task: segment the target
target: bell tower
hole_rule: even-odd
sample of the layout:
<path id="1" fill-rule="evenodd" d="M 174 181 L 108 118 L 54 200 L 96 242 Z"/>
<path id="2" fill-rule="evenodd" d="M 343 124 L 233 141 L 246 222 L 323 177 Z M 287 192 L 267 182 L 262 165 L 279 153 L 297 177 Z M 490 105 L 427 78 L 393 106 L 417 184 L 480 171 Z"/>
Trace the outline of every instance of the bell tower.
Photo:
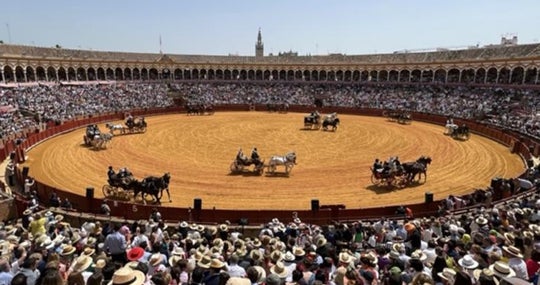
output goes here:
<path id="1" fill-rule="evenodd" d="M 255 56 L 258 57 L 263 57 L 264 55 L 264 45 L 262 41 L 261 29 L 259 28 L 256 45 L 255 48 Z"/>

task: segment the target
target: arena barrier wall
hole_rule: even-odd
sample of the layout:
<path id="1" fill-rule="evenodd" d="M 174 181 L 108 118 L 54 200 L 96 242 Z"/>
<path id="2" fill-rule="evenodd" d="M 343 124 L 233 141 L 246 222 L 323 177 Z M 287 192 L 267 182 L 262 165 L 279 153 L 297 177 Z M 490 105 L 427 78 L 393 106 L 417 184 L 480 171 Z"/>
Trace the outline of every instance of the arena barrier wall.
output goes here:
<path id="1" fill-rule="evenodd" d="M 397 206 L 370 208 L 347 209 L 342 205 L 320 205 L 319 210 L 240 210 L 179 208 L 162 206 L 135 204 L 127 202 L 93 198 L 88 198 L 83 194 L 85 189 L 80 189 L 81 195 L 55 188 L 36 180 L 36 190 L 41 201 L 47 204 L 51 193 L 56 192 L 62 199 L 69 198 L 77 215 L 83 216 L 88 214 L 99 215 L 102 203 L 107 203 L 111 209 L 111 215 L 119 219 L 133 220 L 142 219 L 148 219 L 153 209 L 157 207 L 165 220 L 181 221 L 182 220 L 201 223 L 220 223 L 227 220 L 233 223 L 239 223 L 241 219 L 251 224 L 263 224 L 274 218 L 286 221 L 296 217 L 306 222 L 322 224 L 327 224 L 333 221 L 368 219 L 395 216 Z M 31 133 L 26 140 L 17 146 L 12 142 L 8 142 L 0 153 L 5 158 L 12 151 L 24 152 L 42 141 L 54 136 L 82 128 L 89 124 L 94 124 L 123 119 L 125 113 L 113 113 L 79 119 L 55 125 L 42 132 Z M 531 158 L 531 152 L 540 150 L 540 144 L 535 141 L 517 133 L 499 129 L 472 121 L 455 119 L 456 124 L 467 124 L 473 133 L 487 137 L 509 147 L 509 150 L 522 156 L 525 161 Z M 433 202 L 404 205 L 412 210 L 416 217 L 436 215 L 440 201 L 447 197 L 434 197 Z M 383 116 L 383 110 L 336 107 L 324 107 L 319 110 L 325 113 L 330 112 L 336 112 L 343 114 L 370 116 Z M 147 116 L 183 113 L 183 108 L 176 108 L 158 109 L 132 110 L 131 114 L 135 116 Z M 423 113 L 413 113 L 413 120 L 441 125 L 445 125 L 446 117 Z M 261 105 L 252 106 L 246 105 L 223 105 L 215 107 L 215 111 L 249 111 L 250 107 L 256 111 L 265 111 L 267 106 Z M 301 112 L 308 113 L 313 110 L 313 106 L 291 106 L 289 112 Z M 22 199 L 15 199 L 19 216 L 25 208 L 26 201 Z M 22 171 L 19 167 L 16 174 L 19 182 L 24 181 Z"/>

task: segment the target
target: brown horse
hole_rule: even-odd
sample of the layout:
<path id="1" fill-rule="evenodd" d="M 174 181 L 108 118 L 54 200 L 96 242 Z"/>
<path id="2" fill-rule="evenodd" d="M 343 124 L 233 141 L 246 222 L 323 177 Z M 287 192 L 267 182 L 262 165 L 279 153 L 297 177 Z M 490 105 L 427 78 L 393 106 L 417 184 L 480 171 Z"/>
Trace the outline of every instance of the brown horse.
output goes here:
<path id="1" fill-rule="evenodd" d="M 427 178 L 427 165 L 431 163 L 432 161 L 431 157 L 422 156 L 415 161 L 416 162 L 411 162 L 403 163 L 402 165 L 407 177 L 408 182 L 412 182 L 416 177 L 418 175 L 417 182 L 421 183 L 425 182 Z"/>

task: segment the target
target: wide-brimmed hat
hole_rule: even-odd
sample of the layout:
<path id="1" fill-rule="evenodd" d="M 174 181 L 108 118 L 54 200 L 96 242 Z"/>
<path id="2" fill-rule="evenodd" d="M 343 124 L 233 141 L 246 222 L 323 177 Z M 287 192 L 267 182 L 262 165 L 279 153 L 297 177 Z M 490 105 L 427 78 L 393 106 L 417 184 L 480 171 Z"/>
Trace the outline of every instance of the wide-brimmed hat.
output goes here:
<path id="1" fill-rule="evenodd" d="M 185 258 L 181 257 L 183 256 L 177 255 L 173 255 L 169 257 L 168 262 L 171 267 L 174 267 L 178 262 L 179 261 Z"/>
<path id="2" fill-rule="evenodd" d="M 251 283 L 250 279 L 243 277 L 230 277 L 225 284 L 226 285 L 250 285 L 253 283 Z"/>
<path id="3" fill-rule="evenodd" d="M 510 268 L 508 264 L 500 261 L 498 261 L 488 267 L 497 276 L 501 278 L 507 277 L 511 277 L 515 276 L 515 271 L 511 268 Z"/>
<path id="4" fill-rule="evenodd" d="M 474 260 L 472 256 L 467 254 L 460 259 L 458 260 L 458 264 L 462 267 L 468 269 L 474 269 L 478 267 L 479 263 L 475 260 Z"/>
<path id="5" fill-rule="evenodd" d="M 448 281 L 451 280 L 455 280 L 456 272 L 456 271 L 450 268 L 444 268 L 442 272 L 437 273 L 439 277 L 443 279 Z"/>
<path id="6" fill-rule="evenodd" d="M 63 215 L 59 214 L 57 214 L 54 219 L 56 222 L 59 222 L 63 221 L 64 217 Z"/>
<path id="7" fill-rule="evenodd" d="M 100 269 L 105 267 L 107 262 L 107 260 L 103 258 L 98 258 L 94 265 L 94 268 L 96 268 Z"/>
<path id="8" fill-rule="evenodd" d="M 201 258 L 201 260 L 197 262 L 197 266 L 203 268 L 207 269 L 210 268 L 210 263 L 211 265 L 212 260 L 209 256 L 205 255 Z"/>
<path id="9" fill-rule="evenodd" d="M 62 248 L 62 252 L 61 250 L 60 255 L 65 256 L 73 254 L 76 250 L 76 248 L 71 245 L 67 244 Z"/>
<path id="10" fill-rule="evenodd" d="M 503 235 L 508 245 L 513 245 L 515 241 L 515 237 L 514 234 L 507 232 L 506 231 Z"/>
<path id="11" fill-rule="evenodd" d="M 258 239 L 260 238 L 255 238 L 252 243 L 254 247 L 260 247 L 262 246 L 262 242 Z"/>
<path id="12" fill-rule="evenodd" d="M 482 278 L 485 278 L 489 280 L 493 280 L 495 284 L 499 284 L 499 281 L 495 276 L 493 272 L 493 271 L 488 268 L 483 268 L 485 269 L 476 269 L 473 271 L 473 275 L 476 280 L 479 281 L 481 277 Z"/>
<path id="13" fill-rule="evenodd" d="M 348 264 L 349 263 L 352 261 L 352 256 L 351 256 L 346 252 L 341 252 L 339 255 L 339 261 L 340 263 L 344 263 Z"/>
<path id="14" fill-rule="evenodd" d="M 283 257 L 283 260 L 287 262 L 291 262 L 295 261 L 295 255 L 293 254 L 289 251 L 287 251 Z"/>
<path id="15" fill-rule="evenodd" d="M 89 268 L 92 263 L 93 262 L 91 257 L 87 255 L 82 255 L 77 258 L 73 267 L 73 272 L 76 273 L 84 271 L 88 268 Z"/>
<path id="16" fill-rule="evenodd" d="M 249 254 L 250 258 L 256 261 L 262 260 L 263 258 L 263 256 L 260 250 L 258 249 L 255 249 L 251 250 Z"/>
<path id="17" fill-rule="evenodd" d="M 26 216 L 28 216 L 32 214 L 32 210 L 31 209 L 27 209 L 23 211 L 23 215 Z"/>
<path id="18" fill-rule="evenodd" d="M 220 238 L 216 238 L 212 241 L 212 245 L 219 248 L 223 248 L 224 244 L 224 241 Z"/>
<path id="19" fill-rule="evenodd" d="M 316 237 L 316 244 L 317 248 L 324 246 L 327 244 L 327 241 L 325 237 L 321 235 L 320 236 L 319 235 L 317 239 Z"/>
<path id="20" fill-rule="evenodd" d="M 221 261 L 221 260 L 217 258 L 213 258 L 212 260 L 211 258 L 210 268 L 219 269 L 223 268 L 225 265 L 225 263 Z"/>
<path id="21" fill-rule="evenodd" d="M 270 272 L 277 275 L 281 278 L 286 278 L 288 274 L 288 270 L 287 269 L 282 262 L 277 262 L 276 264 L 271 267 L 270 268 Z"/>
<path id="22" fill-rule="evenodd" d="M 504 251 L 505 252 L 510 255 L 517 258 L 523 258 L 523 257 L 522 253 L 520 249 L 514 246 L 504 246 L 502 247 Z"/>
<path id="23" fill-rule="evenodd" d="M 156 266 L 162 263 L 163 261 L 163 255 L 160 253 L 155 253 L 151 255 L 148 262 L 151 266 Z"/>
<path id="24" fill-rule="evenodd" d="M 427 256 L 422 250 L 418 249 L 411 253 L 411 258 L 417 259 L 421 261 L 422 262 L 426 260 L 427 258 Z"/>
<path id="25" fill-rule="evenodd" d="M 182 249 L 184 248 L 179 247 L 175 247 L 173 251 L 172 250 L 171 255 L 182 256 L 186 255 L 185 254 L 184 250 Z"/>
<path id="26" fill-rule="evenodd" d="M 219 226 L 219 230 L 222 232 L 227 232 L 228 230 L 228 225 L 226 224 L 220 224 Z"/>
<path id="27" fill-rule="evenodd" d="M 127 251 L 127 259 L 130 261 L 137 261 L 144 256 L 145 250 L 142 248 L 138 246 L 136 246 Z"/>
<path id="28" fill-rule="evenodd" d="M 44 215 L 45 217 L 49 217 L 53 215 L 53 212 L 49 210 L 47 211 L 46 211 Z"/>
<path id="29" fill-rule="evenodd" d="M 271 252 L 270 257 L 270 258 L 274 263 L 280 261 L 283 257 L 283 253 L 281 251 L 275 250 Z"/>
<path id="30" fill-rule="evenodd" d="M 129 267 L 123 266 L 125 267 L 119 268 L 121 269 L 116 270 L 112 278 L 112 280 L 106 285 L 142 285 L 145 281 L 145 276 L 143 272 L 138 270 L 134 270 Z"/>
<path id="31" fill-rule="evenodd" d="M 82 255 L 85 255 L 90 256 L 94 254 L 95 253 L 95 249 L 90 247 L 85 247 L 83 251 L 82 250 Z"/>
<path id="32" fill-rule="evenodd" d="M 305 255 L 305 251 L 301 248 L 296 246 L 297 247 L 293 247 L 293 252 L 294 256 L 301 257 L 303 257 Z"/>
<path id="33" fill-rule="evenodd" d="M 393 259 L 399 259 L 400 257 L 400 256 L 399 252 L 395 251 L 396 250 L 391 250 L 389 254 L 389 257 Z"/>
<path id="34" fill-rule="evenodd" d="M 486 225 L 488 222 L 488 220 L 482 216 L 479 216 L 479 217 L 475 219 L 475 223 L 479 225 Z"/>
<path id="35" fill-rule="evenodd" d="M 256 265 L 252 267 L 257 270 L 258 274 L 258 278 L 256 282 L 260 284 L 264 282 L 266 278 L 266 271 L 263 267 Z"/>

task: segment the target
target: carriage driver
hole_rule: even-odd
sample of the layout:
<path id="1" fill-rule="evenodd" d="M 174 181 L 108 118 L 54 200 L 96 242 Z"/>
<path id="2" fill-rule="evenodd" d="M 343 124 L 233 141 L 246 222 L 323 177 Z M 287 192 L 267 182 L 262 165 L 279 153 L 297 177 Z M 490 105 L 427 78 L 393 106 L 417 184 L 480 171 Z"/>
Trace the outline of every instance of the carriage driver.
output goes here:
<path id="1" fill-rule="evenodd" d="M 237 161 L 245 162 L 246 160 L 246 158 L 244 154 L 243 153 L 242 149 L 240 148 L 238 152 L 236 157 Z"/>
<path id="2" fill-rule="evenodd" d="M 374 163 L 373 164 L 373 171 L 376 172 L 382 172 L 383 166 L 381 162 L 378 158 L 376 158 Z"/>
<path id="3" fill-rule="evenodd" d="M 109 165 L 107 174 L 109 179 L 110 180 L 112 180 L 110 181 L 114 180 L 114 179 L 116 175 L 116 174 L 112 166 L 110 166 Z"/>
<path id="4" fill-rule="evenodd" d="M 132 115 L 129 112 L 128 115 L 126 119 L 126 124 L 125 122 L 126 126 L 128 126 L 130 128 L 132 127 L 134 123 L 134 119 Z"/>
<path id="5" fill-rule="evenodd" d="M 254 147 L 251 153 L 251 158 L 254 163 L 259 164 L 260 164 L 260 157 L 259 155 L 256 147 Z"/>

